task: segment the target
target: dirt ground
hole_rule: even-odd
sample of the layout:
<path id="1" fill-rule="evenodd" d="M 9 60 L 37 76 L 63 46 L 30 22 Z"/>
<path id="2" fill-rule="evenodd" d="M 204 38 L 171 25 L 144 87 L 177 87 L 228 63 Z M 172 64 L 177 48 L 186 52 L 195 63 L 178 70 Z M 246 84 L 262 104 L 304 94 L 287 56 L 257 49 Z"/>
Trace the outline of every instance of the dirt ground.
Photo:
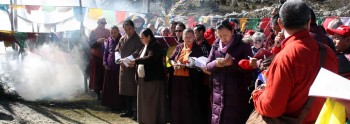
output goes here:
<path id="1" fill-rule="evenodd" d="M 138 124 L 129 118 L 122 118 L 119 116 L 119 112 L 114 111 L 102 106 L 99 101 L 94 100 L 90 95 L 84 94 L 73 100 L 61 101 L 42 101 L 30 102 L 15 98 L 9 97 L 0 96 L 0 123 L 3 124 L 66 124 L 126 124 Z"/>

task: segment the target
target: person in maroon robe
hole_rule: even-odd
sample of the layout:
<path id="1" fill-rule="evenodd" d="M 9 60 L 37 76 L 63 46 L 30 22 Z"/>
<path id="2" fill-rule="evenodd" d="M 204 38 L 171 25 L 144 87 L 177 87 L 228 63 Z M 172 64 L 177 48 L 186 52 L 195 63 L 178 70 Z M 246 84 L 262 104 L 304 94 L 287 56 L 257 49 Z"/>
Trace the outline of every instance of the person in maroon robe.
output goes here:
<path id="1" fill-rule="evenodd" d="M 203 72 L 196 68 L 197 67 L 188 66 L 191 58 L 189 57 L 199 57 L 204 55 L 202 50 L 200 46 L 194 42 L 194 31 L 191 29 L 185 29 L 183 35 L 184 42 L 176 46 L 175 50 L 169 60 L 171 60 L 171 64 L 174 69 L 171 85 L 171 101 L 170 99 L 171 105 L 171 123 L 178 124 L 194 124 L 201 123 L 200 112 L 199 100 L 200 98 L 199 89 L 202 84 L 203 78 Z"/>
<path id="2" fill-rule="evenodd" d="M 101 101 L 102 105 L 112 108 L 114 110 L 119 110 L 123 109 L 123 102 L 124 104 L 123 98 L 119 93 L 119 73 L 120 65 L 115 63 L 115 50 L 116 46 L 119 42 L 121 35 L 117 26 L 113 26 L 111 29 L 111 35 L 107 40 L 106 38 L 106 43 L 104 52 L 103 57 L 103 65 L 105 69 L 104 81 L 103 86 L 102 97 Z"/>
<path id="3" fill-rule="evenodd" d="M 109 37 L 110 33 L 110 31 L 109 30 L 105 28 L 105 26 L 107 23 L 105 18 L 100 18 L 97 23 L 99 23 L 98 24 L 97 28 L 91 31 L 89 38 L 89 42 L 91 49 L 90 68 L 90 75 L 89 88 L 95 92 L 98 100 L 102 99 L 101 98 L 100 92 L 101 92 L 103 86 L 104 76 L 103 58 L 102 59 L 103 54 L 104 44 L 105 39 Z"/>

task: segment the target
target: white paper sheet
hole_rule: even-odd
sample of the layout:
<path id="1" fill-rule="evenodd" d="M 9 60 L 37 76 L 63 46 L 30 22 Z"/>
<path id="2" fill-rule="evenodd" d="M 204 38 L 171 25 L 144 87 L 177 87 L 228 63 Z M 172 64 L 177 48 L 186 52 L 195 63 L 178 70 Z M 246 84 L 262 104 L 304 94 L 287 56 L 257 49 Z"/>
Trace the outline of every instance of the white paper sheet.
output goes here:
<path id="1" fill-rule="evenodd" d="M 207 61 L 208 63 L 208 58 L 207 58 L 203 56 L 202 56 L 198 58 L 192 57 L 195 61 L 195 66 L 201 68 L 207 67 L 206 66 Z"/>
<path id="2" fill-rule="evenodd" d="M 122 63 L 127 67 L 129 67 L 129 64 L 128 64 L 131 60 L 127 58 L 122 58 L 124 59 L 120 59 L 121 63 Z"/>
<path id="3" fill-rule="evenodd" d="M 115 52 L 115 63 L 118 64 L 120 63 L 121 56 L 119 52 Z"/>
<path id="4" fill-rule="evenodd" d="M 323 68 L 322 67 L 316 78 L 313 84 L 310 89 L 309 94 L 309 96 L 330 97 L 337 98 L 346 99 L 350 100 L 350 80 L 347 79 L 328 70 Z"/>

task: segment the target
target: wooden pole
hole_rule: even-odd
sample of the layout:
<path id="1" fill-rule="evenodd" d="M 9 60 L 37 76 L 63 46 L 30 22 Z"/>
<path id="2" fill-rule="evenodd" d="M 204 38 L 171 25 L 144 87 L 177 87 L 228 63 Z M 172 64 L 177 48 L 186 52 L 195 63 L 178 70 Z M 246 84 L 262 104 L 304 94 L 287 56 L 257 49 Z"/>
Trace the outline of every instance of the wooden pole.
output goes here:
<path id="1" fill-rule="evenodd" d="M 85 32 L 83 24 L 83 15 L 82 0 L 79 0 L 80 14 L 80 35 L 81 39 L 85 39 L 86 38 L 82 38 L 85 34 Z M 83 77 L 84 81 L 84 85 L 85 93 L 88 93 L 88 84 L 87 79 L 88 81 L 88 74 L 87 76 L 85 68 L 82 68 Z M 85 49 L 84 47 L 83 49 Z M 85 55 L 84 53 L 83 55 Z"/>

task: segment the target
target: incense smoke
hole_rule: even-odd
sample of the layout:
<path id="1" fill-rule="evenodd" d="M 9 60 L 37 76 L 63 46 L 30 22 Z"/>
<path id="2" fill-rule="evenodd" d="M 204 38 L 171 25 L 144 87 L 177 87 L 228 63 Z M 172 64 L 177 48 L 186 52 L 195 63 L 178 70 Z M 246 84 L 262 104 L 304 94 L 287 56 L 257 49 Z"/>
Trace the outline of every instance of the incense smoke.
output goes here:
<path id="1" fill-rule="evenodd" d="M 39 100 L 61 100 L 70 99 L 83 92 L 84 92 L 84 86 L 82 66 L 87 63 L 86 60 L 82 59 L 83 55 L 82 50 L 77 47 L 74 48 L 68 52 L 66 52 L 61 48 L 56 45 L 43 44 L 44 45 L 30 52 L 23 56 L 21 61 L 19 60 L 9 61 L 8 65 L 7 70 L 14 79 L 14 87 L 19 96 L 26 100 L 32 101 Z"/>

